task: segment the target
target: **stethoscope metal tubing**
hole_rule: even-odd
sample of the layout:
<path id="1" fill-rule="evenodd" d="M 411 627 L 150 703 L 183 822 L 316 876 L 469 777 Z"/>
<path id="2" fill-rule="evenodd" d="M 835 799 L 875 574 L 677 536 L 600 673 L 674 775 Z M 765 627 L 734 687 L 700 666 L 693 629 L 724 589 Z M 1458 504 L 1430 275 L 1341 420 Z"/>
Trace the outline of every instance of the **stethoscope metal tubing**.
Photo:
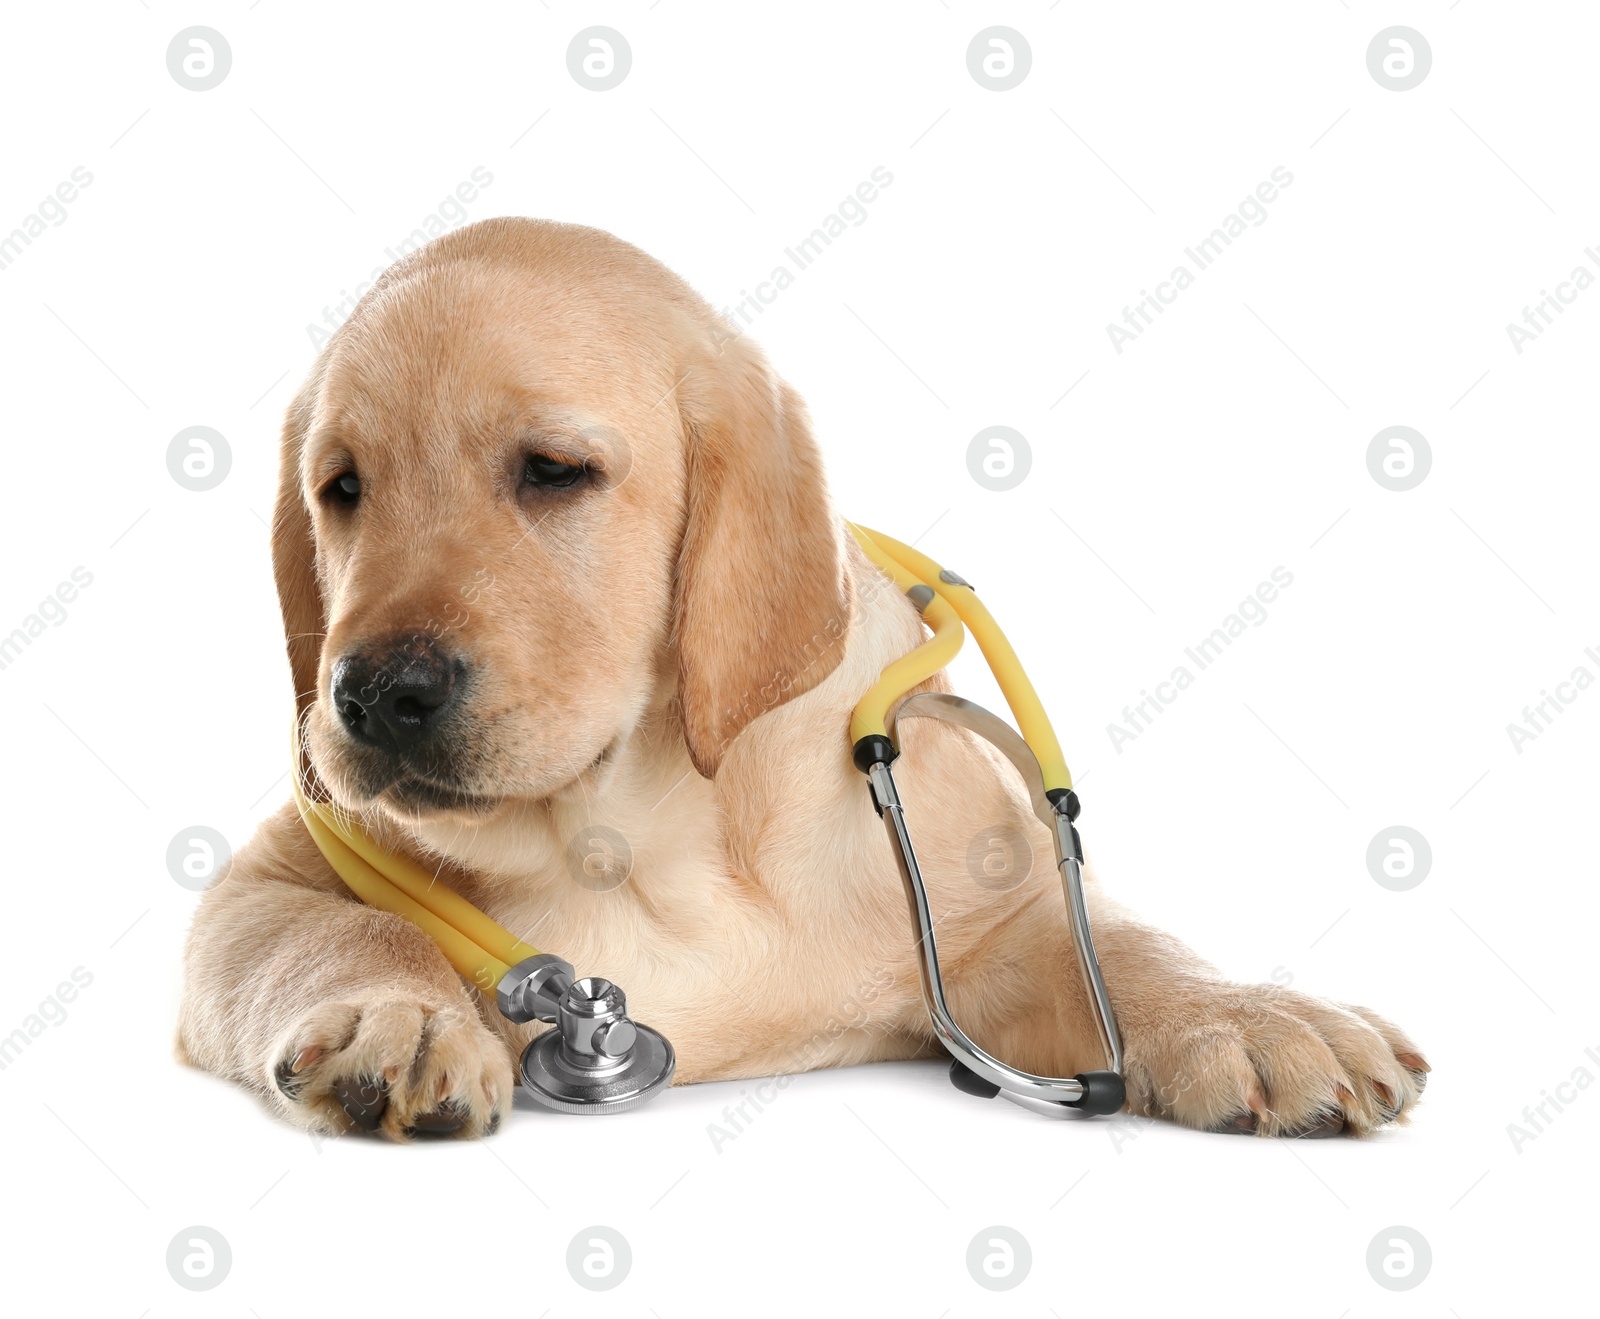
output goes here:
<path id="1" fill-rule="evenodd" d="M 868 777 L 895 853 L 918 938 L 917 947 L 920 978 L 935 1033 L 948 1053 L 976 1074 L 1000 1088 L 1002 1092 L 1058 1106 L 1075 1104 L 1083 1097 L 1084 1087 L 1074 1078 L 1043 1078 L 1014 1069 L 985 1052 L 960 1029 L 949 1010 L 940 973 L 935 927 L 925 885 L 904 818 L 904 812 L 889 764 L 881 761 L 870 768 Z"/>
<path id="2" fill-rule="evenodd" d="M 1093 1012 L 1109 1070 L 1121 1074 L 1123 1069 L 1121 1041 L 1094 946 L 1085 897 L 1080 858 L 1069 854 L 1059 861 L 1071 928 L 1085 987 Z M 1063 815 L 1058 822 L 1058 854 L 1061 849 L 1060 832 L 1073 826 Z"/>
<path id="3" fill-rule="evenodd" d="M 948 1007 L 940 970 L 934 918 L 889 761 L 873 763 L 867 771 L 875 806 L 885 823 L 905 889 L 917 940 L 918 968 L 935 1035 L 949 1054 L 972 1072 L 999 1089 L 1000 1095 L 1025 1107 L 1056 1114 L 1069 1111 L 1085 1097 L 1085 1085 L 1076 1078 L 1044 1077 L 1016 1069 L 984 1051 L 960 1029 Z M 974 702 L 946 693 L 922 693 L 902 701 L 889 720 L 891 740 L 900 719 L 926 715 L 967 729 L 993 744 L 1021 773 L 1039 819 L 1051 827 L 1076 955 L 1109 1071 L 1120 1075 L 1123 1061 L 1120 1037 L 1093 942 L 1083 883 L 1081 846 L 1071 818 L 1047 796 L 1039 764 L 1024 740 L 1007 724 Z"/>

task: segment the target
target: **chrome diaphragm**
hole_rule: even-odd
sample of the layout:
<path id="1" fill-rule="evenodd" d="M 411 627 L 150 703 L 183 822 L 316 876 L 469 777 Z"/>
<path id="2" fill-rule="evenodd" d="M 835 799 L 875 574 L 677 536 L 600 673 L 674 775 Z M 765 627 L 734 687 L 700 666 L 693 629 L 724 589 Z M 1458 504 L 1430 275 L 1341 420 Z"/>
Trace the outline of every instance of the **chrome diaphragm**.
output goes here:
<path id="1" fill-rule="evenodd" d="M 521 1057 L 521 1080 L 533 1099 L 547 1108 L 574 1114 L 618 1113 L 637 1107 L 669 1084 L 675 1071 L 676 1057 L 670 1042 L 660 1033 L 628 1017 L 622 988 L 601 977 L 574 978 L 572 965 L 550 954 L 540 954 L 510 969 L 496 993 L 502 1013 L 515 1022 L 538 1020 L 553 1023 L 555 1028 L 532 1040 Z"/>

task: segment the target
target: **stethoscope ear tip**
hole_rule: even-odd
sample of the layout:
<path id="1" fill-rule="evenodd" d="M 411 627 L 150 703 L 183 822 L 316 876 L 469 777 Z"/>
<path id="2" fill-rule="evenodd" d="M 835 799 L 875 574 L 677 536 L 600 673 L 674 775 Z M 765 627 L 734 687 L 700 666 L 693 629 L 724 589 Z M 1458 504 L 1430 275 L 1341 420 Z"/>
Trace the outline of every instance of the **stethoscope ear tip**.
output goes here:
<path id="1" fill-rule="evenodd" d="M 1109 1115 L 1120 1111 L 1126 1103 L 1126 1088 L 1123 1078 L 1117 1072 L 1101 1070 L 1078 1074 L 1075 1078 L 1083 1088 L 1083 1094 L 1080 1100 L 1071 1106 L 1073 1110 L 1089 1115 Z"/>
<path id="2" fill-rule="evenodd" d="M 1101 1070 L 1081 1073 L 1074 1077 L 1083 1092 L 1076 1102 L 1053 1102 L 1008 1093 L 1005 1097 L 1037 1111 L 1094 1116 L 1110 1115 L 1120 1111 L 1126 1102 L 1126 1092 L 1124 1080 L 1116 1071 Z M 978 1098 L 989 1099 L 1002 1095 L 1002 1086 L 988 1080 L 964 1064 L 960 1059 L 951 1058 L 948 1077 L 954 1087 L 964 1093 Z"/>
<path id="3" fill-rule="evenodd" d="M 950 1059 L 949 1078 L 954 1087 L 964 1093 L 979 1098 L 987 1099 L 996 1097 L 1000 1092 L 1000 1086 L 985 1079 L 969 1068 L 958 1059 Z"/>

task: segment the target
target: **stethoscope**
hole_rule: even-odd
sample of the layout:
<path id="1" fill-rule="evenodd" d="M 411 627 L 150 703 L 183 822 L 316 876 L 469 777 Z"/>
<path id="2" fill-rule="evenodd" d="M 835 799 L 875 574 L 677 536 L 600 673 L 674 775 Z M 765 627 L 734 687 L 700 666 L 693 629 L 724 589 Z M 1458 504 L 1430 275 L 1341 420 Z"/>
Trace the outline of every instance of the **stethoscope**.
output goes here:
<path id="1" fill-rule="evenodd" d="M 1114 1113 L 1125 1101 L 1120 1039 L 1093 943 L 1082 878 L 1083 852 L 1075 822 L 1080 804 L 1053 728 L 1012 647 L 969 583 L 909 546 L 853 523 L 847 525 L 866 556 L 904 591 L 934 635 L 913 651 L 890 664 L 854 710 L 850 726 L 854 763 L 867 777 L 875 810 L 884 821 L 905 888 L 917 939 L 919 972 L 935 1035 L 952 1058 L 950 1077 L 959 1090 L 984 1098 L 998 1096 L 1051 1115 Z M 1036 814 L 1052 830 L 1073 942 L 1107 1067 L 1069 1077 L 1045 1077 L 1018 1070 L 987 1053 L 964 1033 L 949 1010 L 940 969 L 934 919 L 891 767 L 898 754 L 899 723 L 920 716 L 959 726 L 989 741 L 1020 773 Z M 499 1010 L 511 1023 L 543 1022 L 556 1027 L 537 1036 L 520 1056 L 520 1079 L 533 1100 L 556 1111 L 585 1114 L 621 1112 L 642 1104 L 669 1084 L 677 1065 L 672 1045 L 661 1033 L 628 1017 L 623 989 L 602 977 L 577 977 L 570 962 L 530 947 L 406 856 L 386 851 L 329 801 L 312 801 L 298 743 L 292 780 L 301 819 L 332 868 L 359 899 L 410 920 L 433 939 L 457 971 L 486 995 L 492 992 Z M 1022 733 L 973 702 L 944 693 L 905 694 L 947 666 L 964 643 L 964 626 L 972 630 Z"/>
<path id="2" fill-rule="evenodd" d="M 952 1058 L 951 1081 L 964 1092 L 987 1098 L 1000 1094 L 1016 1104 L 1050 1114 L 1109 1114 L 1121 1109 L 1125 1100 L 1120 1039 L 1093 943 L 1082 878 L 1083 852 L 1075 822 L 1081 807 L 1053 728 L 1010 643 L 968 581 L 903 543 L 855 524 L 848 524 L 865 555 L 904 589 L 934 636 L 888 668 L 856 708 L 850 725 L 854 763 L 868 777 L 875 809 L 884 820 L 906 889 L 918 941 L 922 987 L 936 1036 Z M 928 717 L 961 727 L 989 741 L 1021 774 L 1036 815 L 1052 830 L 1074 947 L 1108 1068 L 1065 1078 L 1044 1077 L 1015 1069 L 981 1049 L 956 1024 L 946 1001 L 939 964 L 934 920 L 891 767 L 898 754 L 897 726 L 910 717 Z M 971 701 L 943 692 L 903 695 L 947 666 L 963 645 L 964 626 L 971 629 L 1022 732 Z"/>

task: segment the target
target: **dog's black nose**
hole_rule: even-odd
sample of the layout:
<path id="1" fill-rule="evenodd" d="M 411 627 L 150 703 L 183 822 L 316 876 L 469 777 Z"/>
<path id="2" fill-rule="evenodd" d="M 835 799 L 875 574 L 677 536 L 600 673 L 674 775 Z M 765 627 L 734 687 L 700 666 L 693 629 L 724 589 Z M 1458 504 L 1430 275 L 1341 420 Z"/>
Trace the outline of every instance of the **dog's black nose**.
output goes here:
<path id="1" fill-rule="evenodd" d="M 342 724 L 356 741 L 393 752 L 403 752 L 425 741 L 435 730 L 455 690 L 461 661 L 445 654 L 427 637 L 407 637 L 391 643 L 347 653 L 334 664 L 330 696 Z"/>

